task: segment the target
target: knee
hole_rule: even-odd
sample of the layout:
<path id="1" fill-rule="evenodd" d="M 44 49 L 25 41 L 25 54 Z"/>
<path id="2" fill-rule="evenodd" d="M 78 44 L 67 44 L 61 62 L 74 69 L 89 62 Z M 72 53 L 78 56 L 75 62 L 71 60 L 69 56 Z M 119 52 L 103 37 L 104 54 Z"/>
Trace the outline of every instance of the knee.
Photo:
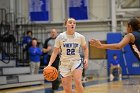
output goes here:
<path id="1" fill-rule="evenodd" d="M 81 85 L 81 79 L 75 79 L 75 84 L 77 85 Z"/>
<path id="2" fill-rule="evenodd" d="M 71 89 L 68 87 L 65 88 L 66 93 L 72 93 L 72 89 Z"/>
<path id="3" fill-rule="evenodd" d="M 70 89 L 68 88 L 72 85 L 70 83 L 63 81 L 62 80 L 62 84 L 65 89 Z"/>
<path id="4" fill-rule="evenodd" d="M 67 93 L 72 93 L 72 90 L 71 85 L 66 82 L 62 81 L 62 83 L 63 87 L 66 92 Z"/>

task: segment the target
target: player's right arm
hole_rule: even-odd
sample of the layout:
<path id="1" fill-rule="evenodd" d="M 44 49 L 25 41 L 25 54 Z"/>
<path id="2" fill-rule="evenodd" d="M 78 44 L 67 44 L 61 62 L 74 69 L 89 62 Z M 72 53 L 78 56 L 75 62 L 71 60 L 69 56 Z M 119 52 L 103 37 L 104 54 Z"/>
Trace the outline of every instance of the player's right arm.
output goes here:
<path id="1" fill-rule="evenodd" d="M 48 66 L 51 66 L 55 60 L 59 52 L 59 48 L 57 48 L 55 47 L 51 56 Z"/>
<path id="2" fill-rule="evenodd" d="M 50 59 L 48 66 L 51 66 L 55 60 L 57 56 L 60 51 L 60 35 L 56 37 L 58 38 L 55 39 L 55 42 L 53 52 Z"/>

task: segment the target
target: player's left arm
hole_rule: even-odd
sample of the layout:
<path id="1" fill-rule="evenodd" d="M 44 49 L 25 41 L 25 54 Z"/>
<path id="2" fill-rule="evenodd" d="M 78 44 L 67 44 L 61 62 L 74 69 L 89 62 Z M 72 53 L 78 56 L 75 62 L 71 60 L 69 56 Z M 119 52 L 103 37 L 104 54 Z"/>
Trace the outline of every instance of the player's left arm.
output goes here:
<path id="1" fill-rule="evenodd" d="M 61 38 L 60 40 L 60 34 L 55 40 L 55 42 L 53 52 L 50 59 L 48 66 L 51 66 L 55 60 L 57 56 L 60 51 L 60 46 L 61 48 L 60 42 Z"/>
<path id="2" fill-rule="evenodd" d="M 86 69 L 88 66 L 88 56 L 89 52 L 88 54 L 88 48 L 86 42 L 85 37 L 82 37 L 82 46 L 84 54 L 84 68 Z"/>
<path id="3" fill-rule="evenodd" d="M 58 54 L 60 49 L 55 47 L 51 56 L 48 66 L 51 66 L 55 60 Z"/>
<path id="4" fill-rule="evenodd" d="M 102 44 L 99 40 L 91 39 L 90 41 L 90 45 L 93 46 L 98 47 L 96 48 L 106 49 L 119 50 L 123 48 L 125 46 L 130 43 L 133 43 L 135 40 L 135 38 L 133 34 L 132 33 L 128 33 L 130 34 L 125 35 L 123 39 L 118 43 L 108 44 Z"/>
<path id="5" fill-rule="evenodd" d="M 86 44 L 83 46 L 82 46 L 84 54 L 84 68 L 86 69 L 88 66 L 88 48 Z"/>

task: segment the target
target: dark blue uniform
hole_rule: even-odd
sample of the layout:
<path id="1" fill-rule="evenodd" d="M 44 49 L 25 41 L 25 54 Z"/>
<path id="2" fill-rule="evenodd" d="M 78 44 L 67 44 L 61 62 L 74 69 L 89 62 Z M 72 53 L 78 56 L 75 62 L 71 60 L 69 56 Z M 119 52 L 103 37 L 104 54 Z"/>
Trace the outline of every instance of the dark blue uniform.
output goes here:
<path id="1" fill-rule="evenodd" d="M 140 31 L 135 31 L 131 33 L 133 34 L 135 38 L 135 42 L 133 43 L 131 43 L 129 44 L 135 56 L 140 60 Z"/>

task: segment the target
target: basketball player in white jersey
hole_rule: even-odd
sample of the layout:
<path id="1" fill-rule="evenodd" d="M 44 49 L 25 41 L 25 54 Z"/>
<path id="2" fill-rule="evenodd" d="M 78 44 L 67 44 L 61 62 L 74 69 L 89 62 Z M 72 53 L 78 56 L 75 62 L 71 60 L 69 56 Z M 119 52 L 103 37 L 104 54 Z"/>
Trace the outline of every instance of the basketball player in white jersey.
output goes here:
<path id="1" fill-rule="evenodd" d="M 61 32 L 57 38 L 56 38 L 53 52 L 50 60 L 48 66 L 51 66 L 55 59 L 58 53 L 61 52 L 60 61 L 61 61 L 60 66 L 60 72 L 62 83 L 65 93 L 72 93 L 72 81 L 73 79 L 75 83 L 76 93 L 83 93 L 83 88 L 81 80 L 82 76 L 83 67 L 83 63 L 81 61 L 80 55 L 79 51 L 81 46 L 84 52 L 84 68 L 87 68 L 88 66 L 88 48 L 86 44 L 85 37 L 82 35 L 76 32 L 75 31 L 76 23 L 75 19 L 71 18 L 68 18 L 65 22 L 66 31 L 62 33 Z"/>

